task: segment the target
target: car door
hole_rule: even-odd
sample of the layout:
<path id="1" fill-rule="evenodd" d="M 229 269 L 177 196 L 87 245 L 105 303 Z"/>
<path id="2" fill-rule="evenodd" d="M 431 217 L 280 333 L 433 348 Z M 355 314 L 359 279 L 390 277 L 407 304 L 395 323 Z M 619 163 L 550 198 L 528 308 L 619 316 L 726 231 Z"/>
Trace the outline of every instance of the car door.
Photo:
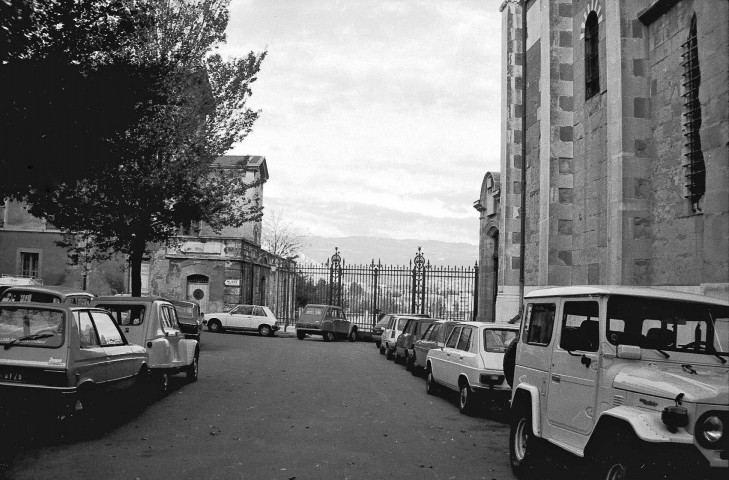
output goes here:
<path id="1" fill-rule="evenodd" d="M 547 401 L 547 419 L 553 425 L 564 429 L 583 434 L 588 433 L 593 427 L 596 396 L 596 388 L 598 373 L 599 323 L 599 303 L 593 300 L 576 301 L 564 301 L 562 306 L 559 344 L 555 345 L 552 355 L 552 363 Z"/>
<path id="2" fill-rule="evenodd" d="M 98 384 L 105 384 L 107 378 L 106 353 L 103 348 L 100 341 L 89 310 L 78 310 L 74 312 L 74 317 L 78 328 L 79 342 L 79 350 L 75 364 L 76 381 L 82 381 L 89 379 Z"/>
<path id="3" fill-rule="evenodd" d="M 258 329 L 260 325 L 265 324 L 272 326 L 275 322 L 270 321 L 265 312 L 262 306 L 254 306 L 250 317 L 249 328 L 254 330 Z"/>
<path id="4" fill-rule="evenodd" d="M 252 306 L 244 305 L 240 305 L 231 310 L 230 312 L 226 317 L 226 323 L 224 327 L 234 329 L 241 329 L 246 328 L 246 325 L 250 324 L 250 317 L 253 309 Z"/>
<path id="5" fill-rule="evenodd" d="M 476 327 L 464 326 L 461 333 L 456 349 L 453 353 L 452 357 L 455 368 L 451 377 L 454 386 L 458 386 L 458 378 L 463 372 L 472 382 L 479 377 L 480 371 L 478 347 L 478 331 Z"/>
<path id="6" fill-rule="evenodd" d="M 456 350 L 462 327 L 455 327 L 446 341 L 444 347 L 432 350 L 431 355 L 434 361 L 432 363 L 433 374 L 437 381 L 446 385 L 452 386 L 450 378 L 456 368 L 453 364 L 455 357 L 451 358 Z"/>
<path id="7" fill-rule="evenodd" d="M 98 334 L 100 343 L 104 351 L 107 364 L 107 381 L 110 383 L 125 379 L 134 375 L 134 357 L 132 349 L 126 342 L 121 332 L 111 316 L 107 313 L 97 310 L 92 310 L 90 313 Z"/>
<path id="8" fill-rule="evenodd" d="M 186 356 L 181 352 L 182 346 L 180 342 L 184 337 L 179 328 L 175 310 L 171 305 L 160 305 L 160 324 L 164 333 L 164 338 L 165 342 L 168 346 L 169 358 L 167 363 L 172 367 L 178 367 L 186 365 Z"/>
<path id="9" fill-rule="evenodd" d="M 430 349 L 434 348 L 436 344 L 435 338 L 436 339 L 439 331 L 442 327 L 442 324 L 438 323 L 433 323 L 428 328 L 421 341 L 416 342 L 415 347 L 415 358 L 418 365 L 425 367 L 425 360 Z"/>

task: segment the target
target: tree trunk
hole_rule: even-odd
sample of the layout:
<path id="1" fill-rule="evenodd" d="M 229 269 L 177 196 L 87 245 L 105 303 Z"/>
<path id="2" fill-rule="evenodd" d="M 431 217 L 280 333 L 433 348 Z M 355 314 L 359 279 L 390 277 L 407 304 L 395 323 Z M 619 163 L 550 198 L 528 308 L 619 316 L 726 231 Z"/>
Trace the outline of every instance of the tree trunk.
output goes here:
<path id="1" fill-rule="evenodd" d="M 131 294 L 133 297 L 137 297 L 141 296 L 141 266 L 145 249 L 146 243 L 141 235 L 137 235 L 132 242 L 131 248 L 130 259 Z"/>

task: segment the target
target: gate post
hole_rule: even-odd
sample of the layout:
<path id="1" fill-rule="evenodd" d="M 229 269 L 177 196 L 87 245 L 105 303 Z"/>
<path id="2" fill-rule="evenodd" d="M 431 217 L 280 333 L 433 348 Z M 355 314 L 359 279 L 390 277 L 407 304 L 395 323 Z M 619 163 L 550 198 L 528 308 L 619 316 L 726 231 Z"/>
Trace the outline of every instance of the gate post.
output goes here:
<path id="1" fill-rule="evenodd" d="M 478 261 L 476 261 L 474 267 L 474 297 L 473 312 L 473 316 L 472 320 L 476 322 L 478 312 L 478 308 L 479 276 L 479 270 Z"/>
<path id="2" fill-rule="evenodd" d="M 420 314 L 424 313 L 425 295 L 425 262 L 421 246 L 419 246 L 414 261 L 414 266 L 412 270 L 413 286 L 411 308 L 411 313 L 417 313 L 417 307 L 419 303 Z"/>
<path id="3" fill-rule="evenodd" d="M 378 277 L 381 264 L 379 260 L 377 265 L 374 264 L 374 260 L 373 258 L 370 267 L 373 271 L 373 278 L 374 282 L 373 291 L 373 302 L 372 300 L 373 309 L 372 326 L 374 327 L 377 322 L 378 312 L 377 308 L 378 286 Z"/>
<path id="4" fill-rule="evenodd" d="M 341 306 L 341 257 L 338 251 L 338 247 L 335 247 L 335 252 L 331 259 L 329 277 L 329 305 L 334 305 L 333 301 L 334 297 L 333 292 L 334 283 L 336 282 L 338 286 L 337 299 L 337 306 Z"/>

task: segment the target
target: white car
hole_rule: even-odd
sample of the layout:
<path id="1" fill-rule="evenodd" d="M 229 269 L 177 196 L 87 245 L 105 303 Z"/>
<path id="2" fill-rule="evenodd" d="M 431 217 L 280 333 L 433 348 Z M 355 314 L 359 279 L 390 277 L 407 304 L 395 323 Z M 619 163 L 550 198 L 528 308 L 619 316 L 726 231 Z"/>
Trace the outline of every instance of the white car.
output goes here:
<path id="1" fill-rule="evenodd" d="M 455 326 L 446 341 L 445 346 L 429 350 L 426 359 L 426 392 L 432 395 L 440 385 L 459 392 L 459 410 L 466 414 L 472 413 L 479 398 L 503 396 L 505 401 L 512 391 L 505 380 L 503 369 L 503 357 L 507 346 L 518 336 L 519 326 L 500 323 L 464 322 Z"/>
<path id="2" fill-rule="evenodd" d="M 408 320 L 412 318 L 420 318 L 427 317 L 427 315 L 415 314 L 391 314 L 389 321 L 381 335 L 380 354 L 386 354 L 388 359 L 391 360 L 395 358 L 397 337 L 402 334 Z"/>
<path id="3" fill-rule="evenodd" d="M 209 313 L 204 315 L 203 325 L 207 325 L 209 331 L 214 332 L 221 332 L 227 330 L 258 332 L 262 336 L 273 336 L 279 328 L 276 317 L 270 309 L 265 306 L 249 305 L 237 305 L 228 312 Z"/>

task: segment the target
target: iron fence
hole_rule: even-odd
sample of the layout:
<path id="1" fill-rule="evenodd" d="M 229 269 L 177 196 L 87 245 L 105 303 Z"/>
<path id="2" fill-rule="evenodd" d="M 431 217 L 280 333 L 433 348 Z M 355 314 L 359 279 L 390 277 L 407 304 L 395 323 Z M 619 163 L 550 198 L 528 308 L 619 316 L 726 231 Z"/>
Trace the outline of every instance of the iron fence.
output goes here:
<path id="1" fill-rule="evenodd" d="M 349 320 L 355 322 L 362 333 L 370 331 L 381 313 L 424 313 L 436 318 L 455 320 L 474 320 L 478 305 L 477 288 L 478 264 L 471 267 L 431 266 L 418 247 L 418 252 L 408 265 L 385 265 L 373 262 L 368 265 L 346 265 L 338 251 L 324 264 L 304 264 L 297 266 L 295 273 L 295 299 L 297 311 L 310 302 L 343 306 Z"/>

